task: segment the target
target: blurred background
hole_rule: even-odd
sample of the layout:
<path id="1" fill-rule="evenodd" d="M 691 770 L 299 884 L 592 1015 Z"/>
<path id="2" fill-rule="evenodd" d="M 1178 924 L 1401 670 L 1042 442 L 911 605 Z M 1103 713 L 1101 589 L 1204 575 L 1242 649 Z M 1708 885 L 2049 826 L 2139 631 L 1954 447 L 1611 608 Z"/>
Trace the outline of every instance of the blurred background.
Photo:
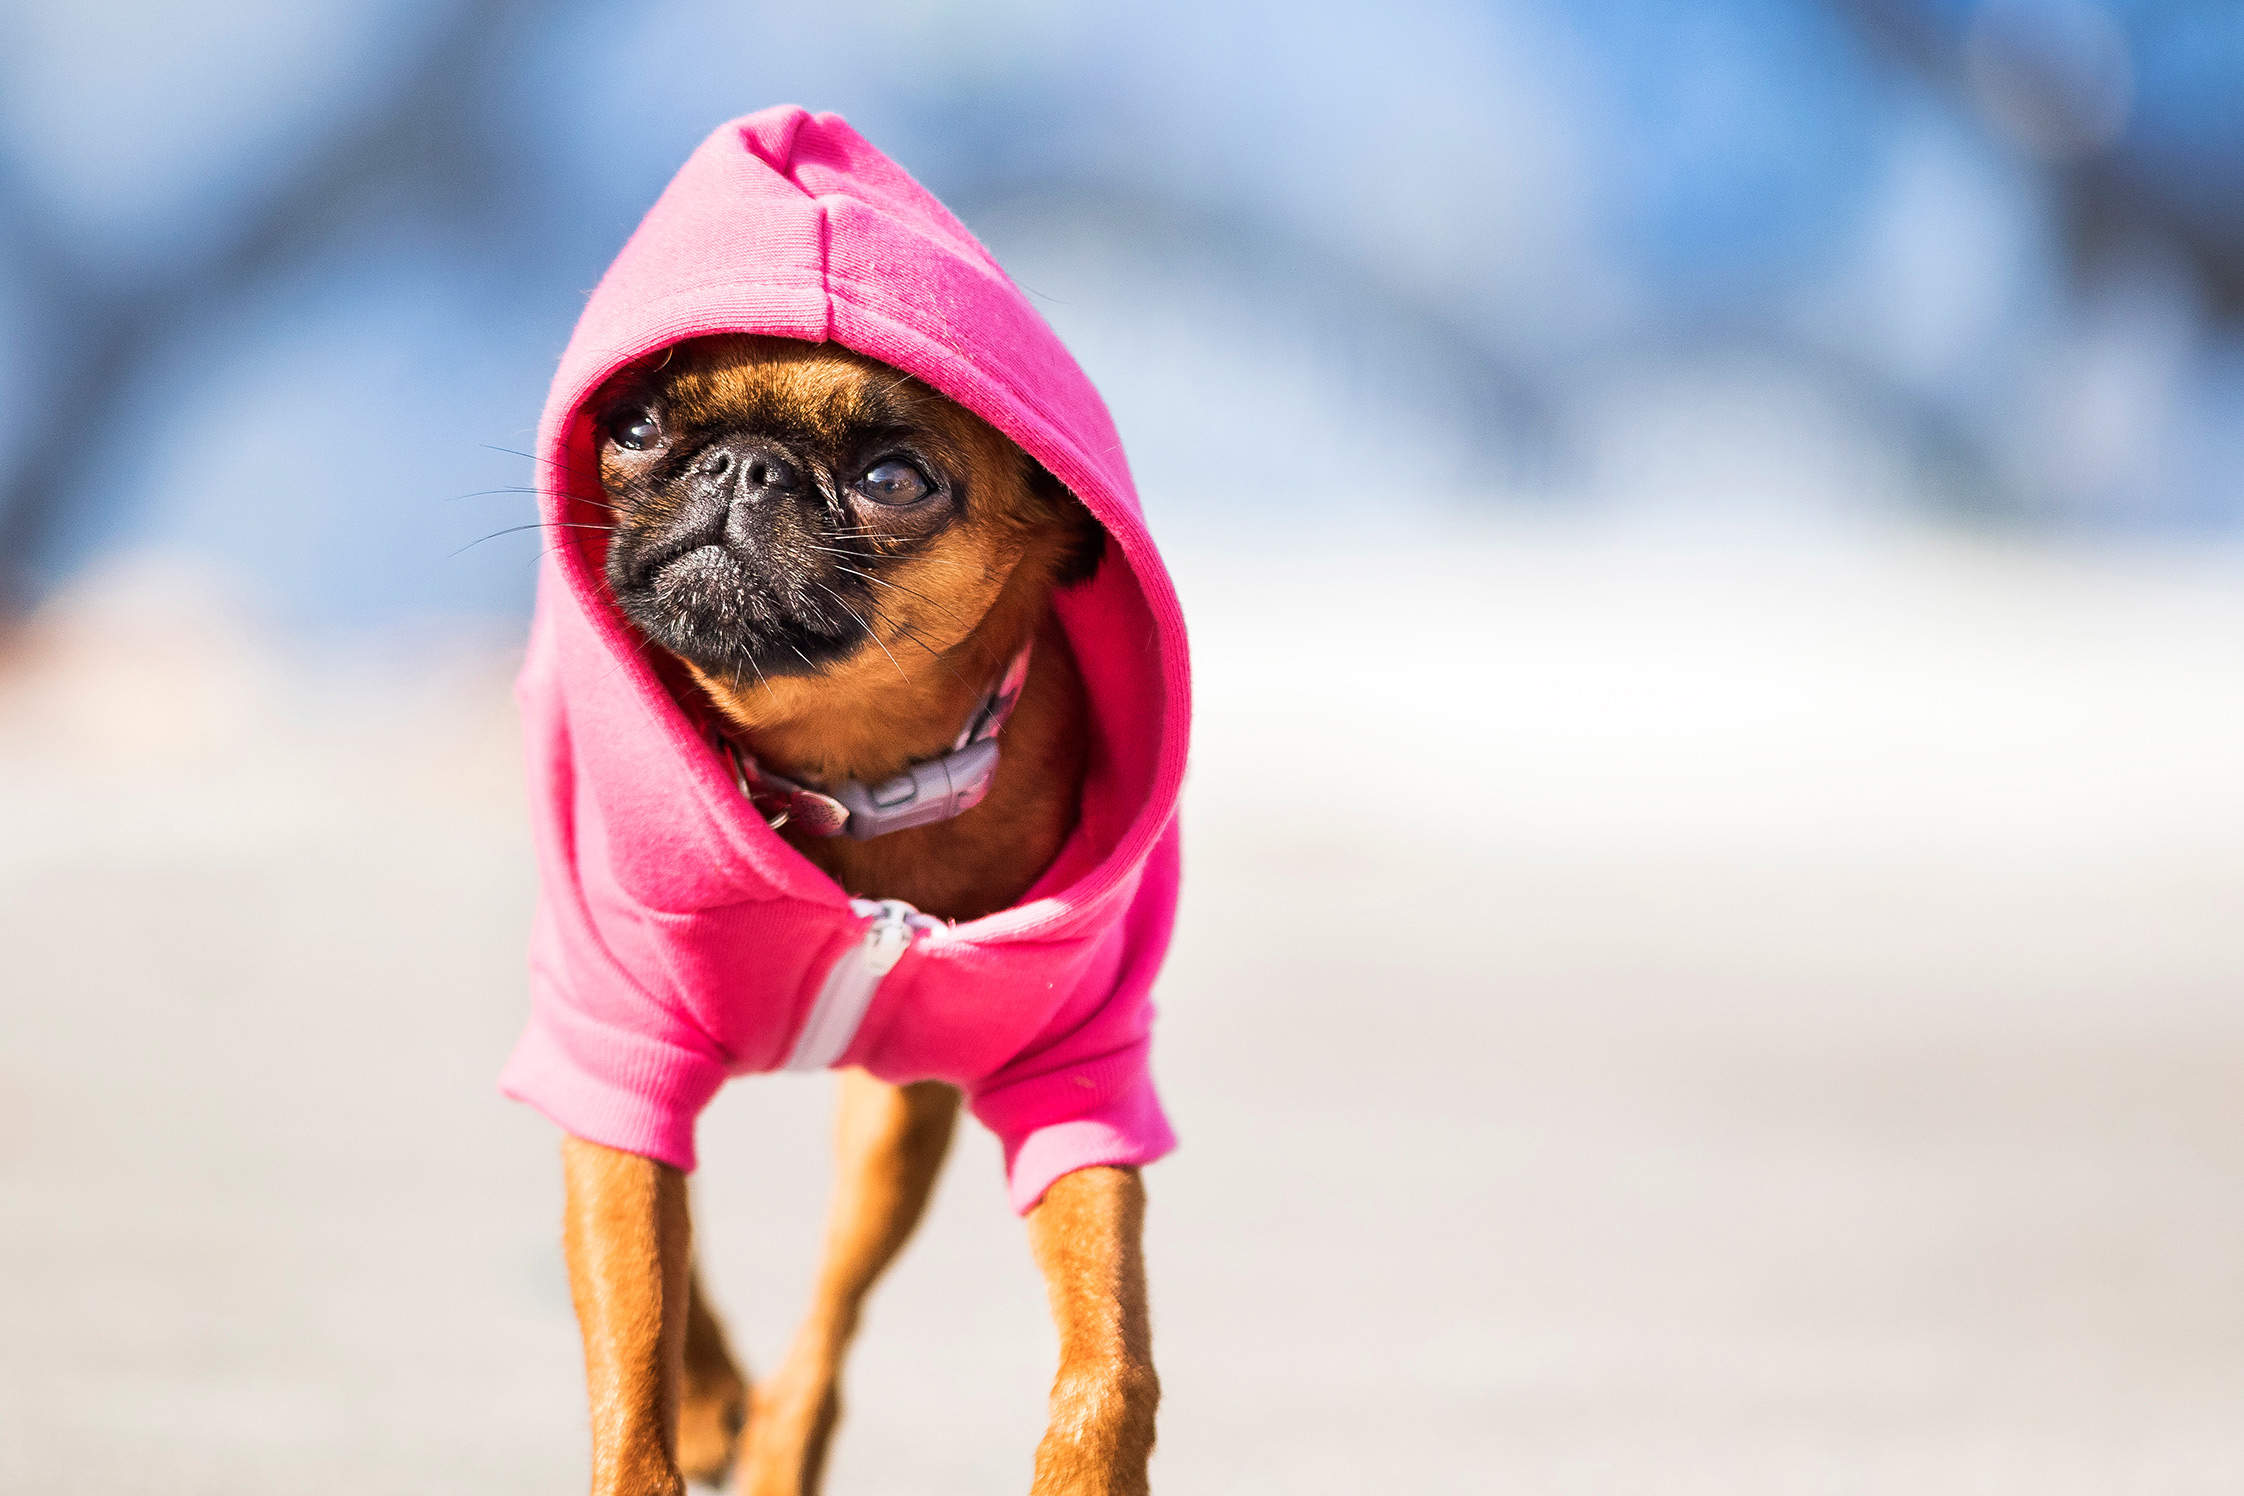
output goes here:
<path id="1" fill-rule="evenodd" d="M 528 452 L 548 376 L 585 294 L 677 164 L 721 120 L 778 101 L 841 111 L 980 232 L 1106 392 L 1186 602 L 1201 683 L 1183 924 L 1165 985 L 1159 1071 L 1186 1148 L 1151 1172 L 1165 1491 L 2232 1492 L 2243 1479 L 2244 1012 L 2244 9 L 2229 0 L 1390 0 L 1385 4 L 733 3 L 15 0 L 0 53 L 0 1491 L 554 1491 L 582 1483 L 585 1436 L 550 1129 L 490 1089 L 526 1003 L 521 957 L 533 889 L 507 688 L 540 553 Z M 1052 1357 L 1037 1283 L 979 1134 L 963 1137 L 928 1229 L 875 1304 L 829 1489 L 841 1494 L 1023 1487 Z M 825 1081 L 735 1085 L 704 1121 L 701 1250 L 752 1362 L 775 1358 L 809 1273 L 824 1190 Z"/>

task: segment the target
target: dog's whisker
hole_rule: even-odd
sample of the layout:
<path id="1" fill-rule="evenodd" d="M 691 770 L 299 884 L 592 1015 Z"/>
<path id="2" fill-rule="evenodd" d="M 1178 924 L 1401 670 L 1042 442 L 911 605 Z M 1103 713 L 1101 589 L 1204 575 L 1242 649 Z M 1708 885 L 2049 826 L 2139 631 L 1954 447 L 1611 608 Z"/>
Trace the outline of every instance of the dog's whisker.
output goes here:
<path id="1" fill-rule="evenodd" d="M 927 643 L 912 627 L 881 612 L 876 604 L 874 615 L 897 630 L 900 636 L 923 650 L 959 684 L 971 688 L 972 682 L 959 672 L 946 653 Z"/>
<path id="2" fill-rule="evenodd" d="M 487 450 L 528 460 L 540 465 L 555 468 L 572 478 L 581 479 L 588 478 L 597 479 L 597 472 L 586 473 L 562 461 L 519 450 L 486 443 L 481 445 Z"/>
<path id="3" fill-rule="evenodd" d="M 954 570 L 967 570 L 961 564 L 951 558 L 923 554 L 907 558 L 911 564 Z M 812 545 L 807 548 L 823 551 L 828 554 L 849 555 L 869 563 L 875 560 L 895 560 L 893 556 L 866 557 L 858 553 Z M 875 539 L 902 543 L 901 538 L 883 535 Z"/>
<path id="4" fill-rule="evenodd" d="M 539 521 L 505 528 L 480 537 L 448 553 L 446 559 L 451 559 L 487 541 L 511 534 L 532 530 L 555 528 L 587 529 L 599 531 L 612 531 L 615 527 L 577 524 L 566 522 L 553 522 Z"/>
<path id="5" fill-rule="evenodd" d="M 870 624 L 850 606 L 840 593 L 813 578 L 808 578 L 812 583 L 833 598 L 838 606 L 856 622 L 866 635 L 890 660 L 900 677 L 909 685 L 910 677 Z"/>
<path id="6" fill-rule="evenodd" d="M 752 653 L 745 656 L 747 662 L 754 673 L 767 696 L 776 701 L 777 695 L 768 678 L 763 671 Z"/>
<path id="7" fill-rule="evenodd" d="M 910 588 L 846 566 L 837 565 L 836 569 L 876 585 L 918 600 L 945 613 L 951 612 L 949 605 Z"/>
<path id="8" fill-rule="evenodd" d="M 495 488 L 464 493 L 449 496 L 444 502 L 456 502 L 467 498 L 500 495 L 512 495 L 537 496 L 541 491 L 534 487 L 516 487 Z"/>

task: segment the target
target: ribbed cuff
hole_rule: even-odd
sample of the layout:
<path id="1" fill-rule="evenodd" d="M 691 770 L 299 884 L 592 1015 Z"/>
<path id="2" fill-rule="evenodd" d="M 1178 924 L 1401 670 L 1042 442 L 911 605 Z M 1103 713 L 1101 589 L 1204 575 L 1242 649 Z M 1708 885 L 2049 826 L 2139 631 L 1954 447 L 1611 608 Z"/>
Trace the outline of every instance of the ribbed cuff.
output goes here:
<path id="1" fill-rule="evenodd" d="M 588 1069 L 546 1024 L 533 1017 L 502 1071 L 498 1087 L 505 1096 L 529 1105 L 575 1137 L 660 1161 L 690 1173 L 696 1166 L 694 1135 L 697 1117 L 727 1077 L 723 1066 L 699 1054 L 652 1045 L 641 1036 L 607 1033 L 601 1046 L 604 1058 L 622 1062 L 613 1073 Z"/>
<path id="2" fill-rule="evenodd" d="M 1163 1111 L 1151 1077 L 1141 1063 L 1134 1077 L 1119 1091 L 1087 1113 L 1034 1126 L 1015 1138 L 996 1127 L 977 1104 L 976 1113 L 998 1133 L 1005 1148 L 1009 1198 L 1017 1214 L 1025 1215 L 1038 1204 L 1055 1181 L 1074 1171 L 1097 1166 L 1136 1166 L 1153 1162 L 1173 1151 L 1177 1142 Z"/>

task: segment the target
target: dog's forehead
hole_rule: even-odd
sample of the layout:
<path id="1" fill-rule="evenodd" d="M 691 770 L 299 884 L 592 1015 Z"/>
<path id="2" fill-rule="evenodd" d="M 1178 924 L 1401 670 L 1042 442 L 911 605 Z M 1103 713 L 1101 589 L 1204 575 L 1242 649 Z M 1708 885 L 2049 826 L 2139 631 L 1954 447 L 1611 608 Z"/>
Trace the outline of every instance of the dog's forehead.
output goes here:
<path id="1" fill-rule="evenodd" d="M 947 425 L 944 400 L 909 376 L 855 355 L 824 348 L 775 356 L 758 350 L 736 353 L 722 347 L 681 362 L 681 366 L 657 373 L 676 418 L 695 426 L 764 429 L 842 448 L 871 434 L 913 429 L 930 430 Z"/>

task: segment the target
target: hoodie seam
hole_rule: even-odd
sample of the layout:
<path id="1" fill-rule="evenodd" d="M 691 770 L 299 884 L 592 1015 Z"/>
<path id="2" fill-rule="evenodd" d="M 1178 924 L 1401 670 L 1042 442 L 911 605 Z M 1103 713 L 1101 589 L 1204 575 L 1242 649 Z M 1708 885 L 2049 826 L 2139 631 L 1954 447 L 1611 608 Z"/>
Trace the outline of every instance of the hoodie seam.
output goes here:
<path id="1" fill-rule="evenodd" d="M 758 148 L 752 129 L 744 127 L 738 131 L 740 142 L 750 155 L 758 159 L 782 179 L 797 187 L 798 191 L 804 190 L 794 177 L 794 159 L 797 142 L 803 129 L 814 118 L 810 112 L 798 106 L 792 110 L 775 143 L 775 153 L 768 156 Z"/>
<path id="2" fill-rule="evenodd" d="M 822 295 L 822 320 L 821 341 L 832 341 L 835 327 L 834 298 L 831 271 L 832 219 L 825 200 L 813 197 L 812 201 L 818 215 L 818 287 Z"/>

